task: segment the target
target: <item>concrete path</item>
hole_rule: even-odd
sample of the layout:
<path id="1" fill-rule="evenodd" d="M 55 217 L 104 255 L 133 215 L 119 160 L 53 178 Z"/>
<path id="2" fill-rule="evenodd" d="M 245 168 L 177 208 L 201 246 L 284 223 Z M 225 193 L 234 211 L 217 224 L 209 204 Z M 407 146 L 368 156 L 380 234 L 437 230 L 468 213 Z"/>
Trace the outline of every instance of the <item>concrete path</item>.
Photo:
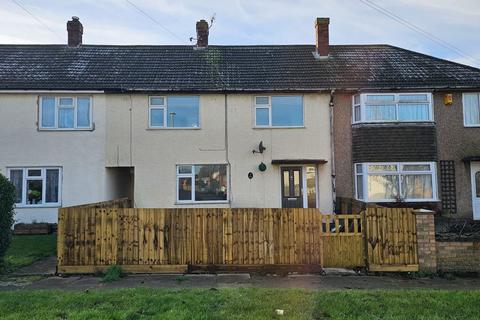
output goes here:
<path id="1" fill-rule="evenodd" d="M 419 288 L 426 289 L 471 290 L 480 290 L 480 278 L 457 278 L 453 279 L 433 278 L 419 278 L 413 279 L 397 276 L 375 276 L 353 275 L 348 276 L 336 275 L 291 275 L 286 277 L 270 276 L 251 276 L 247 274 L 190 275 L 160 275 L 130 275 L 115 282 L 103 283 L 101 278 L 92 276 L 48 277 L 23 286 L 0 286 L 0 290 L 23 289 L 44 289 L 77 290 L 128 288 L 137 288 L 141 287 L 158 288 L 235 288 L 248 287 L 271 288 L 294 288 L 327 290 L 336 289 L 415 289 Z"/>
<path id="2" fill-rule="evenodd" d="M 52 256 L 47 258 L 37 261 L 30 265 L 21 268 L 17 270 L 13 273 L 8 276 L 20 276 L 35 275 L 50 276 L 55 275 L 56 269 L 56 256 Z"/>

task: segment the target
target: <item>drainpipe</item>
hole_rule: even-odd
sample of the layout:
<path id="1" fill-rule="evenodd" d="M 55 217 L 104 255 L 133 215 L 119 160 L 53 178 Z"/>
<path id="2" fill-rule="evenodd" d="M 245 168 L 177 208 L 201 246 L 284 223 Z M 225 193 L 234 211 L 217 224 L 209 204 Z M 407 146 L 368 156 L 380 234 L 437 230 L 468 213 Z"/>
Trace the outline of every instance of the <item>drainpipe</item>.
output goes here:
<path id="1" fill-rule="evenodd" d="M 337 209 L 336 208 L 336 180 L 335 161 L 335 157 L 334 134 L 334 95 L 335 91 L 333 88 L 330 93 L 330 100 L 329 104 L 330 116 L 329 115 L 330 123 L 330 137 L 331 143 L 330 141 L 331 147 L 331 167 L 332 187 L 333 210 Z"/>
<path id="2" fill-rule="evenodd" d="M 224 93 L 224 136 L 225 156 L 227 165 L 228 179 L 228 190 L 227 188 L 228 196 L 228 201 L 230 209 L 232 206 L 232 200 L 233 200 L 231 184 L 231 169 L 232 171 L 231 165 L 229 159 L 229 143 L 228 138 L 229 140 L 228 133 L 228 97 L 227 93 Z"/>

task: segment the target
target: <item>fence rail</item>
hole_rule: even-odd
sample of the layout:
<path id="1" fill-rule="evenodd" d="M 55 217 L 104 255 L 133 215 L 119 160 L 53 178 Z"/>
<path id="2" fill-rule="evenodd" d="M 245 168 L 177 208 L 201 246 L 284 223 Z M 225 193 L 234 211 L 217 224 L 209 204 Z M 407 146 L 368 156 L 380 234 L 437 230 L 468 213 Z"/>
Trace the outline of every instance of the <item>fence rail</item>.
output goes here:
<path id="1" fill-rule="evenodd" d="M 126 271 L 137 272 L 185 272 L 190 265 L 250 266 L 285 265 L 311 265 L 331 267 L 351 267 L 364 265 L 364 248 L 362 238 L 361 215 L 323 215 L 316 209 L 241 209 L 219 208 L 158 209 L 122 208 L 104 207 L 98 205 L 62 208 L 59 213 L 58 246 L 58 272 L 63 273 L 73 273 L 94 272 L 110 265 L 122 265 Z"/>

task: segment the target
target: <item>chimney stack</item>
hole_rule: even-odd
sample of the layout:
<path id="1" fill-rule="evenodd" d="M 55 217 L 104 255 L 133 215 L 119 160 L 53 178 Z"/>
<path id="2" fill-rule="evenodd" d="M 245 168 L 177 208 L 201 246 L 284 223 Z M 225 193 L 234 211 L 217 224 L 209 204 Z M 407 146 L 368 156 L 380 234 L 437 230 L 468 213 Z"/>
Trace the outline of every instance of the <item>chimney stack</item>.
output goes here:
<path id="1" fill-rule="evenodd" d="M 207 21 L 202 19 L 196 23 L 197 39 L 197 43 L 196 47 L 199 48 L 207 48 L 208 44 L 209 26 L 207 22 Z"/>
<path id="2" fill-rule="evenodd" d="M 316 53 L 317 57 L 321 58 L 325 58 L 329 56 L 329 26 L 330 18 L 317 18 L 315 23 L 316 31 Z"/>
<path id="3" fill-rule="evenodd" d="M 83 26 L 79 20 L 79 18 L 73 15 L 72 20 L 71 20 L 67 22 L 68 40 L 68 46 L 71 47 L 78 47 L 82 44 Z"/>

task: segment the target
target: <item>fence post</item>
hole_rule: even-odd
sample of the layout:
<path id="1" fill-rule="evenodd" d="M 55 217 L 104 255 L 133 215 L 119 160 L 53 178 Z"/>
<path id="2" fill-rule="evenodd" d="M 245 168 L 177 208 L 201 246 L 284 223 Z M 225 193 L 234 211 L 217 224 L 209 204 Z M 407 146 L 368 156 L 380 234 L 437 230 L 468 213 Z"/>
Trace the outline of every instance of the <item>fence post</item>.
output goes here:
<path id="1" fill-rule="evenodd" d="M 419 271 L 428 272 L 437 272 L 436 244 L 435 237 L 434 211 L 420 209 L 418 210 L 412 210 L 416 217 L 416 227 L 417 241 L 418 255 Z"/>

